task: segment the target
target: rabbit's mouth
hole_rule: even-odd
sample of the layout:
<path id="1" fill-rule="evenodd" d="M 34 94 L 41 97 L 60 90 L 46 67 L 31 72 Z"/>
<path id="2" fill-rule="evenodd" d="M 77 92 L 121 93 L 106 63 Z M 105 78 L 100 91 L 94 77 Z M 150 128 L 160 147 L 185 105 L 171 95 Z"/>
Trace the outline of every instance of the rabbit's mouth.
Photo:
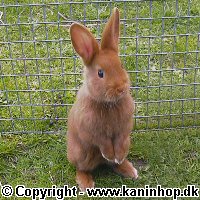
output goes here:
<path id="1" fill-rule="evenodd" d="M 127 88 L 120 88 L 122 89 L 117 89 L 115 90 L 111 89 L 106 92 L 105 95 L 105 101 L 110 102 L 116 102 L 122 98 L 127 95 L 128 91 Z"/>

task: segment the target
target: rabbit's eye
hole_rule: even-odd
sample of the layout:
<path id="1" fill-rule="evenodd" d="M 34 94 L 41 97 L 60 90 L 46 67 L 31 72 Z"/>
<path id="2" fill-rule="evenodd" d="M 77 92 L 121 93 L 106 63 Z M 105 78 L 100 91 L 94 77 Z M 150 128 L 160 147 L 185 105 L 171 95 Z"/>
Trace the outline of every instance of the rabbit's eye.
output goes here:
<path id="1" fill-rule="evenodd" d="M 98 76 L 101 78 L 105 77 L 104 76 L 104 71 L 101 69 L 99 69 L 98 72 Z"/>

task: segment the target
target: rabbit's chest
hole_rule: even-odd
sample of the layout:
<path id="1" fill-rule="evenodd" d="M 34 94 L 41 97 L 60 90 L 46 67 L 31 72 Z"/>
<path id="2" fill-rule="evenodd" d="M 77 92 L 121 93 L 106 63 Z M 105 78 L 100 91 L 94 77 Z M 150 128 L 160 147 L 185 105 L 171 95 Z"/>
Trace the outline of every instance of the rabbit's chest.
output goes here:
<path id="1" fill-rule="evenodd" d="M 110 136 L 119 131 L 122 129 L 123 122 L 122 124 L 122 122 L 123 118 L 117 113 L 112 112 L 114 111 L 108 111 L 103 113 L 101 112 L 99 113 L 94 116 L 95 122 L 95 128 L 97 133 L 105 134 Z"/>
<path id="2" fill-rule="evenodd" d="M 133 111 L 131 106 L 127 109 L 126 107 L 126 109 L 122 106 L 115 106 L 117 107 L 105 108 L 107 107 L 98 110 L 98 109 L 91 111 L 91 114 L 87 121 L 84 122 L 88 124 L 88 128 L 91 127 L 93 128 L 89 130 L 92 132 L 90 133 L 98 137 L 98 135 L 106 135 L 110 137 L 111 137 L 124 131 L 132 128 L 132 122 L 130 126 L 130 121 L 132 121 L 133 115 Z"/>

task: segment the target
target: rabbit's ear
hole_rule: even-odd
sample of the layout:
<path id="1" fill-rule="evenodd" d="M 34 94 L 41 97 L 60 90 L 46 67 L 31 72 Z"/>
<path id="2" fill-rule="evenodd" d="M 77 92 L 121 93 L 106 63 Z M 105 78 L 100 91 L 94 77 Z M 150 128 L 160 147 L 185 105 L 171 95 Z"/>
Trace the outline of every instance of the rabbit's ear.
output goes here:
<path id="1" fill-rule="evenodd" d="M 99 48 L 98 44 L 97 42 L 90 31 L 85 27 L 82 25 L 75 23 L 73 24 L 72 24 L 70 28 L 70 32 L 72 43 L 76 52 L 80 55 L 83 60 L 84 64 L 88 65 L 88 63 L 89 65 L 97 52 L 98 54 Z"/>
<path id="2" fill-rule="evenodd" d="M 104 29 L 102 37 L 101 46 L 102 49 L 111 49 L 118 53 L 118 47 L 120 30 L 120 25 L 119 10 L 116 8 L 115 7 L 111 16 Z"/>

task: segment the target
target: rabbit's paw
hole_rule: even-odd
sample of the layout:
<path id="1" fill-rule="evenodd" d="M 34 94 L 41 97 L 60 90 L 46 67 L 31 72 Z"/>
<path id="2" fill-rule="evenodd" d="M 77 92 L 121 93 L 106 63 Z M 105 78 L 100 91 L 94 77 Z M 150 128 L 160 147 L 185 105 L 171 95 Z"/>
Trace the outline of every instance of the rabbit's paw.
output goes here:
<path id="1" fill-rule="evenodd" d="M 101 144 L 100 151 L 101 153 L 103 158 L 110 162 L 114 162 L 115 160 L 115 156 L 112 143 L 111 140 L 107 140 L 107 142 L 106 140 L 102 146 Z"/>
<path id="2" fill-rule="evenodd" d="M 121 164 L 124 162 L 125 158 L 121 159 L 122 160 L 115 158 L 115 163 L 120 165 Z"/>
<path id="3" fill-rule="evenodd" d="M 134 168 L 131 162 L 129 162 L 126 158 L 121 164 L 117 165 L 114 166 L 114 170 L 119 174 L 127 178 L 130 178 L 136 180 L 138 178 L 138 174 L 137 169 Z"/>
<path id="4" fill-rule="evenodd" d="M 103 158 L 107 160 L 109 162 L 115 162 L 115 160 L 113 159 L 108 158 L 101 152 Z"/>
<path id="5" fill-rule="evenodd" d="M 87 191 L 86 190 L 86 188 L 94 188 L 95 183 L 94 182 L 91 174 L 86 172 L 80 171 L 77 170 L 76 179 L 77 185 L 78 183 L 79 189 L 83 192 Z"/>

